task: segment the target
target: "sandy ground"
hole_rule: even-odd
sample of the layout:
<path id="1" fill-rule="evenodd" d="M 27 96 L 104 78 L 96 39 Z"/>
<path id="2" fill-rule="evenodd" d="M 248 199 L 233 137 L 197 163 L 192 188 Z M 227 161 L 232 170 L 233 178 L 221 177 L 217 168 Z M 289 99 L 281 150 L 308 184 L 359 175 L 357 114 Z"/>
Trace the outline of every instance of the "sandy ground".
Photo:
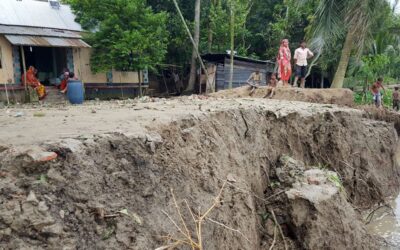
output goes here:
<path id="1" fill-rule="evenodd" d="M 97 101 L 88 102 L 80 106 L 73 106 L 68 104 L 60 105 L 26 105 L 0 109 L 0 143 L 18 145 L 24 145 L 66 138 L 114 132 L 143 133 L 148 126 L 167 124 L 172 121 L 180 119 L 188 115 L 200 115 L 206 113 L 238 108 L 261 108 L 284 114 L 293 112 L 310 113 L 329 110 L 338 111 L 343 109 L 331 104 L 316 104 L 301 102 L 275 100 L 252 98 L 243 98 L 231 99 L 196 96 L 171 99 L 133 100 L 101 102 Z M 361 114 L 360 111 L 353 110 L 352 112 Z"/>

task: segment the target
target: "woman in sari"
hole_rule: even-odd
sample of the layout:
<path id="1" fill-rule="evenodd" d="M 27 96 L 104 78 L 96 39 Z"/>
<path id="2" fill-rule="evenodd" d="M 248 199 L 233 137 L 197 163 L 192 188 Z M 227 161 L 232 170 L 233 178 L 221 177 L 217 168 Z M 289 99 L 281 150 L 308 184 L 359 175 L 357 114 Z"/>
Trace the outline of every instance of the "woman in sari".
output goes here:
<path id="1" fill-rule="evenodd" d="M 291 60 L 291 52 L 289 47 L 289 43 L 288 39 L 283 39 L 285 40 L 282 40 L 281 44 L 277 58 L 278 66 L 279 64 L 278 77 L 282 80 L 284 87 L 288 86 L 288 82 L 290 78 L 292 73 Z"/>
<path id="2" fill-rule="evenodd" d="M 40 101 L 41 100 L 46 96 L 46 90 L 44 86 L 39 81 L 36 76 L 36 69 L 32 66 L 31 65 L 26 73 L 26 77 L 23 73 L 21 81 L 23 85 L 27 84 L 26 85 L 31 87 L 36 90 L 37 93 Z M 25 81 L 26 78 L 26 83 Z"/>

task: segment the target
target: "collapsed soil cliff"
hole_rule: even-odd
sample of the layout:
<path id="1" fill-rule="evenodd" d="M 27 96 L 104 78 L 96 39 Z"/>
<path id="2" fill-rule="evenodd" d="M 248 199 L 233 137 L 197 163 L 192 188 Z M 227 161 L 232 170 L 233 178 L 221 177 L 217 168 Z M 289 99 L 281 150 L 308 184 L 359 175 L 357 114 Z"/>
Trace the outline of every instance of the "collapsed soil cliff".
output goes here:
<path id="1" fill-rule="evenodd" d="M 271 98 L 278 100 L 294 101 L 298 101 L 314 103 L 335 104 L 343 106 L 354 106 L 354 97 L 353 92 L 349 89 L 309 89 L 286 87 L 278 87 L 275 91 L 275 95 Z M 268 87 L 262 86 L 258 88 L 251 94 L 251 88 L 248 86 L 237 88 L 219 91 L 210 95 L 215 97 L 234 98 L 241 98 L 250 96 L 256 98 L 269 98 L 270 91 Z"/>
<path id="2" fill-rule="evenodd" d="M 319 246 L 328 249 L 340 249 L 344 246 L 352 246 L 356 249 L 377 249 L 377 241 L 368 235 L 352 206 L 367 207 L 399 192 L 399 168 L 395 161 L 397 150 L 397 135 L 392 123 L 364 118 L 364 112 L 348 109 L 339 110 L 320 106 L 317 112 L 312 108 L 295 112 L 272 111 L 262 107 L 253 106 L 216 111 L 205 114 L 188 116 L 165 125 L 148 127 L 148 132 L 138 136 L 128 133 L 112 133 L 64 140 L 32 147 L 0 148 L 0 248 L 9 249 L 151 249 L 176 243 L 187 230 L 197 242 L 195 234 L 197 228 L 192 219 L 214 205 L 203 224 L 202 237 L 203 249 L 268 249 L 271 244 L 282 250 L 285 242 L 290 249 L 314 249 Z M 324 185 L 335 190 L 326 199 L 313 201 L 292 190 L 301 187 L 304 181 L 314 189 Z M 279 170 L 288 167 L 282 160 L 284 154 L 302 163 L 294 170 L 299 177 L 287 182 Z M 324 177 L 320 180 L 301 178 L 313 170 L 335 171 L 341 184 L 336 187 Z M 273 211 L 286 241 L 278 234 L 272 219 Z M 51 161 L 54 152 L 59 156 Z M 220 190 L 221 199 L 215 200 Z"/>

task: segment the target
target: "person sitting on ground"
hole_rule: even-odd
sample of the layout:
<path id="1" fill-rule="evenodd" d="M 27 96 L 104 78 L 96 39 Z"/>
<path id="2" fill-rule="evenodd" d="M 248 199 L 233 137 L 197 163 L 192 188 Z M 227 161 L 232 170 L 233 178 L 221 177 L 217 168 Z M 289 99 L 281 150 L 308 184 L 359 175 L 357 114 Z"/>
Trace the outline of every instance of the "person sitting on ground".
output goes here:
<path id="1" fill-rule="evenodd" d="M 69 77 L 69 72 L 64 72 L 59 88 L 61 92 L 65 93 L 66 90 Z"/>
<path id="2" fill-rule="evenodd" d="M 251 91 L 250 94 L 251 95 L 255 92 L 256 88 L 258 88 L 260 85 L 262 81 L 262 76 L 259 69 L 256 70 L 256 71 L 252 73 L 247 81 L 247 82 L 250 86 Z"/>
<path id="3" fill-rule="evenodd" d="M 27 72 L 26 71 L 26 75 L 24 74 L 22 75 L 21 80 L 22 85 L 26 85 L 31 87 L 36 90 L 37 94 L 38 94 L 39 100 L 43 100 L 45 98 L 46 94 L 46 90 L 45 88 L 36 77 L 37 71 L 33 66 L 30 66 Z M 25 81 L 26 79 L 26 83 Z"/>
<path id="4" fill-rule="evenodd" d="M 278 81 L 275 74 L 272 74 L 268 84 L 266 96 L 265 94 L 264 98 L 270 97 L 268 98 L 272 98 L 274 96 L 276 87 L 277 87 L 278 83 Z"/>
<path id="5" fill-rule="evenodd" d="M 68 76 L 66 76 L 67 78 L 65 88 L 63 90 L 59 91 L 64 94 L 67 92 L 68 84 L 69 81 L 73 81 L 78 80 L 78 79 L 73 72 L 69 72 Z"/>
<path id="6" fill-rule="evenodd" d="M 394 90 L 393 95 L 392 93 L 393 105 L 393 109 L 396 109 L 394 110 L 399 111 L 400 107 L 400 98 L 399 87 L 395 87 Z"/>
<path id="7" fill-rule="evenodd" d="M 381 107 L 382 103 L 382 95 L 380 91 L 380 89 L 383 89 L 385 94 L 386 94 L 386 91 L 383 85 L 383 78 L 379 77 L 376 82 L 372 85 L 370 89 L 373 95 L 373 99 L 376 107 L 379 108 Z"/>

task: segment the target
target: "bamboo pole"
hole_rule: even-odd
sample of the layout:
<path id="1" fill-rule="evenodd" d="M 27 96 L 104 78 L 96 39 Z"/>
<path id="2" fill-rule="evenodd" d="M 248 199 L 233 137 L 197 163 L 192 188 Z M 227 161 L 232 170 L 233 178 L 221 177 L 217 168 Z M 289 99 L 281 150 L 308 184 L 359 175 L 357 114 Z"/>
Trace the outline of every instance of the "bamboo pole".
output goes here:
<path id="1" fill-rule="evenodd" d="M 232 89 L 233 85 L 233 81 L 234 65 L 234 26 L 235 12 L 234 7 L 235 9 L 234 1 L 236 0 L 231 0 L 231 9 L 230 28 L 231 43 L 230 62 L 230 74 L 229 85 L 229 89 Z"/>
<path id="2" fill-rule="evenodd" d="M 139 70 L 139 94 L 141 98 L 142 96 L 142 72 L 143 71 Z"/>
<path id="3" fill-rule="evenodd" d="M 10 104 L 9 96 L 8 91 L 8 86 L 6 86 L 12 82 L 7 81 L 4 86 L 5 86 L 6 97 L 7 101 L 7 106 L 11 105 Z M 4 65 L 6 72 L 10 72 L 8 70 L 7 64 Z M 0 50 L 0 61 L 1 59 L 1 55 L 2 57 L 1 52 L 1 47 Z M 7 76 L 9 76 L 8 74 Z"/>
<path id="4" fill-rule="evenodd" d="M 10 104 L 10 102 L 8 92 L 8 86 L 7 88 L 8 83 L 6 83 L 4 84 L 5 88 L 7 102 L 7 106 L 11 105 Z"/>
<path id="5" fill-rule="evenodd" d="M 26 70 L 26 68 L 25 53 L 23 47 L 24 46 L 20 46 L 21 55 L 22 59 L 23 69 L 24 75 L 24 79 L 25 95 L 26 101 L 30 102 L 30 94 L 29 94 L 26 81 L 27 81 Z"/>
<path id="6" fill-rule="evenodd" d="M 200 54 L 198 50 L 198 47 L 194 40 L 192 35 L 184 18 L 182 13 L 176 0 L 173 0 L 174 4 L 181 19 L 187 32 L 190 39 L 196 51 L 197 56 L 203 70 L 204 70 L 206 76 L 206 80 L 208 84 L 208 73 Z"/>

